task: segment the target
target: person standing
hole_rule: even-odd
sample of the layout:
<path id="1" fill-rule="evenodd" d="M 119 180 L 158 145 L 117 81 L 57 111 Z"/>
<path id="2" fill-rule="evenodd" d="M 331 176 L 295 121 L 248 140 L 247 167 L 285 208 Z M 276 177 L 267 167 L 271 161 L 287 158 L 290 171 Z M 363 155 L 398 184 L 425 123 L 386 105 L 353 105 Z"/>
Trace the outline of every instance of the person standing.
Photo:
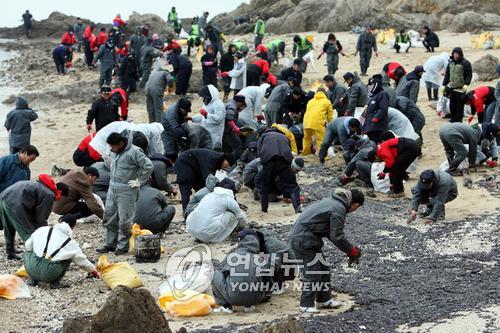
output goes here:
<path id="1" fill-rule="evenodd" d="M 400 80 L 396 88 L 396 96 L 403 96 L 408 98 L 415 103 L 417 103 L 420 86 L 420 80 L 422 76 L 425 71 L 422 65 L 417 65 L 413 71 L 403 76 Z"/>
<path id="2" fill-rule="evenodd" d="M 293 56 L 300 60 L 300 68 L 301 72 L 305 72 L 307 67 L 307 64 L 303 61 L 303 57 L 312 50 L 313 50 L 313 46 L 311 42 L 305 37 L 297 35 L 295 35 L 293 39 L 293 44 L 294 42 L 292 53 Z"/>
<path id="3" fill-rule="evenodd" d="M 96 132 L 112 122 L 120 120 L 120 116 L 118 112 L 118 106 L 111 102 L 111 88 L 107 86 L 103 86 L 100 90 L 101 91 L 100 96 L 92 105 L 90 110 L 88 111 L 86 121 L 88 132 L 92 131 L 92 124 L 95 119 L 95 126 Z"/>
<path id="4" fill-rule="evenodd" d="M 85 62 L 88 68 L 92 68 L 93 66 L 93 60 L 94 56 L 93 47 L 93 42 L 96 38 L 93 33 L 95 27 L 96 26 L 92 23 L 85 27 L 83 34 L 83 42 L 85 57 Z"/>
<path id="5" fill-rule="evenodd" d="M 177 16 L 176 7 L 172 7 L 170 12 L 168 14 L 167 22 L 172 25 L 175 25 L 173 24 L 177 23 Z"/>
<path id="6" fill-rule="evenodd" d="M 356 50 L 355 55 L 359 53 L 360 57 L 360 61 L 361 75 L 363 76 L 367 76 L 367 71 L 369 67 L 372 54 L 372 49 L 375 54 L 378 58 L 378 53 L 377 48 L 376 39 L 372 31 L 371 26 L 367 26 L 364 32 L 361 33 L 358 39 L 356 46 Z"/>
<path id="7" fill-rule="evenodd" d="M 261 15 L 262 14 L 257 14 L 257 18 L 253 32 L 255 37 L 254 40 L 254 46 L 256 49 L 258 45 L 262 44 L 262 41 L 265 34 L 265 28 L 266 30 L 265 22 Z"/>
<path id="8" fill-rule="evenodd" d="M 202 33 L 203 33 L 202 35 L 206 40 L 205 28 L 206 30 L 208 23 L 208 19 L 209 13 L 210 12 L 207 11 L 203 12 L 202 16 L 200 16 L 198 21 L 199 27 Z"/>
<path id="9" fill-rule="evenodd" d="M 173 86 L 173 80 L 172 76 L 168 71 L 161 68 L 157 68 L 151 75 L 145 86 L 146 101 L 146 105 L 148 116 L 149 123 L 160 122 L 163 114 L 163 99 L 165 92 L 165 88 Z"/>
<path id="10" fill-rule="evenodd" d="M 22 15 L 23 25 L 25 32 L 27 38 L 31 38 L 32 30 L 32 21 L 33 17 L 29 10 L 25 10 L 27 11 Z"/>
<path id="11" fill-rule="evenodd" d="M 333 120 L 333 109 L 330 101 L 327 97 L 326 92 L 323 88 L 319 88 L 315 94 L 313 99 L 308 102 L 304 118 L 303 125 L 304 129 L 303 146 L 302 154 L 303 156 L 311 154 L 312 139 L 314 136 L 316 143 L 316 149 L 318 150 L 323 140 L 326 130 L 326 125 Z"/>
<path id="12" fill-rule="evenodd" d="M 436 33 L 432 31 L 431 30 L 428 26 L 424 26 L 422 29 L 422 33 L 424 36 L 423 44 L 426 49 L 426 52 L 434 52 L 435 48 L 439 47 L 440 42 L 438 37 Z"/>
<path id="13" fill-rule="evenodd" d="M 368 90 L 365 84 L 361 80 L 358 75 L 350 72 L 346 72 L 343 77 L 348 87 L 347 91 L 342 101 L 343 104 L 346 104 L 344 116 L 355 116 L 357 112 L 361 113 L 363 109 L 368 103 Z"/>
<path id="14" fill-rule="evenodd" d="M 246 87 L 247 82 L 246 81 L 247 64 L 246 60 L 241 52 L 238 51 L 234 53 L 234 65 L 233 69 L 228 72 L 222 72 L 221 76 L 224 78 L 228 77 L 231 78 L 230 89 L 233 90 L 233 95 L 237 95 L 239 91 Z"/>
<path id="15" fill-rule="evenodd" d="M 189 87 L 189 83 L 192 72 L 192 64 L 188 57 L 184 55 L 174 52 L 168 56 L 169 63 L 173 66 L 173 71 L 172 73 L 176 80 L 176 89 L 175 94 L 182 97 L 186 95 Z"/>
<path id="16" fill-rule="evenodd" d="M 229 73 L 233 69 L 234 65 L 234 55 L 236 51 L 236 47 L 232 44 L 228 45 L 228 50 L 221 58 L 219 64 L 219 69 L 223 74 L 224 72 Z M 223 102 L 228 102 L 229 96 L 231 89 L 230 87 L 231 83 L 231 78 L 228 74 L 224 76 L 222 76 L 223 86 L 224 93 Z"/>
<path id="17" fill-rule="evenodd" d="M 78 17 L 76 22 L 73 27 L 74 33 L 75 34 L 78 45 L 76 49 L 78 51 L 76 52 L 81 52 L 81 50 L 83 43 L 83 34 L 85 29 L 85 25 L 83 23 L 82 19 Z"/>
<path id="18" fill-rule="evenodd" d="M 204 30 L 205 36 L 205 40 L 211 41 L 210 42 L 215 48 L 215 54 L 220 53 L 221 57 L 222 56 L 224 51 L 222 42 L 223 40 L 223 36 L 222 31 L 218 28 L 209 23 Z"/>
<path id="19" fill-rule="evenodd" d="M 436 222 L 437 220 L 445 218 L 445 203 L 455 200 L 458 195 L 458 190 L 456 182 L 451 175 L 444 171 L 428 169 L 422 172 L 419 178 L 419 182 L 417 184 L 412 190 L 413 197 L 412 202 L 411 220 L 415 220 L 417 216 L 420 205 L 426 204 L 426 209 L 420 216 L 427 219 L 425 224 L 431 224 Z"/>
<path id="20" fill-rule="evenodd" d="M 21 96 L 16 99 L 16 108 L 7 114 L 4 126 L 9 133 L 9 145 L 10 153 L 14 154 L 18 152 L 22 149 L 30 145 L 31 135 L 31 122 L 35 121 L 38 117 L 38 115 L 33 109 L 29 108 L 27 100 Z"/>
<path id="21" fill-rule="evenodd" d="M 212 85 L 217 88 L 217 77 L 218 63 L 214 47 L 210 44 L 206 49 L 206 53 L 202 56 L 200 60 L 202 65 L 203 77 L 203 85 Z"/>
<path id="22" fill-rule="evenodd" d="M 462 97 L 467 90 L 468 86 L 471 82 L 472 78 L 472 67 L 470 62 L 464 58 L 463 51 L 459 46 L 453 49 L 445 74 L 443 82 L 444 92 L 450 100 L 450 122 L 462 122 L 464 114 L 464 103 Z"/>
<path id="23" fill-rule="evenodd" d="M 346 237 L 344 231 L 346 215 L 355 211 L 364 204 L 364 196 L 362 192 L 356 189 L 349 190 L 337 189 L 330 196 L 314 203 L 305 208 L 292 227 L 289 238 L 289 245 L 295 254 L 296 259 L 300 260 L 300 265 L 303 276 L 302 290 L 299 309 L 302 312 L 311 313 L 318 312 L 318 308 L 338 308 L 343 304 L 335 300 L 331 294 L 332 290 L 330 268 L 326 265 L 322 249 L 324 245 L 323 238 L 327 238 L 340 250 L 353 260 L 358 260 L 361 255 L 361 250 L 349 242 Z"/>
<path id="24" fill-rule="evenodd" d="M 191 100 L 182 97 L 180 100 L 170 106 L 166 112 L 162 114 L 161 120 L 164 130 L 161 135 L 165 153 L 165 156 L 172 161 L 175 161 L 180 150 L 179 146 L 176 139 L 176 132 L 181 131 L 187 123 L 187 117 L 191 110 Z"/>
<path id="25" fill-rule="evenodd" d="M 105 228 L 105 245 L 95 251 L 99 253 L 105 253 L 114 251 L 115 255 L 122 255 L 128 253 L 129 247 L 130 230 L 134 221 L 137 200 L 140 187 L 147 183 L 148 179 L 153 171 L 153 164 L 149 158 L 144 154 L 140 148 L 132 144 L 133 136 L 131 132 L 119 134 L 115 132 L 108 135 L 107 142 L 111 149 L 111 167 L 110 182 L 106 200 L 105 211 L 103 221 Z"/>
<path id="26" fill-rule="evenodd" d="M 113 39 L 108 39 L 104 45 L 101 45 L 93 62 L 93 66 L 98 61 L 100 61 L 100 68 L 99 87 L 101 87 L 105 84 L 109 86 L 111 83 L 113 70 L 116 66 L 116 62 L 115 45 Z"/>
<path id="27" fill-rule="evenodd" d="M 152 71 L 153 63 L 154 59 L 162 55 L 162 51 L 161 50 L 162 46 L 157 44 L 153 45 L 152 40 L 148 38 L 145 43 L 141 48 L 140 53 L 141 58 L 140 59 L 140 68 L 142 72 L 142 76 L 139 85 L 141 89 L 145 87 L 150 77 Z"/>
<path id="28" fill-rule="evenodd" d="M 42 226 L 46 226 L 49 215 L 50 215 L 52 206 L 55 200 L 59 200 L 62 196 L 66 196 L 68 192 L 67 186 L 62 183 L 55 183 L 53 179 L 48 175 L 44 174 L 40 174 L 37 181 L 21 181 L 17 182 L 0 193 L 0 219 L 3 224 L 6 251 L 8 260 L 20 260 L 21 258 L 16 254 L 15 243 L 15 236 L 16 231 L 24 242 L 27 240 L 35 230 Z"/>
<path id="29" fill-rule="evenodd" d="M 428 99 L 429 101 L 433 100 L 437 101 L 438 97 L 439 87 L 441 86 L 443 78 L 442 73 L 444 73 L 448 65 L 450 56 L 445 52 L 443 52 L 438 55 L 435 55 L 429 58 L 423 65 L 424 69 L 424 73 L 422 77 L 425 83 L 427 92 Z"/>
<path id="30" fill-rule="evenodd" d="M 222 151 L 222 139 L 225 125 L 224 121 L 226 113 L 224 103 L 219 98 L 219 91 L 212 85 L 200 87 L 198 95 L 202 98 L 203 104 L 202 108 L 200 109 L 200 113 L 203 117 L 201 125 L 203 127 L 209 131 L 213 145 L 213 149 L 217 151 Z"/>
<path id="31" fill-rule="evenodd" d="M 339 54 L 344 55 L 342 46 L 333 33 L 328 34 L 328 40 L 324 43 L 322 53 L 318 56 L 318 60 L 325 52 L 327 55 L 327 60 L 328 74 L 332 76 L 334 75 L 338 69 L 339 61 Z"/>
<path id="32" fill-rule="evenodd" d="M 20 181 L 25 181 L 30 180 L 31 172 L 29 165 L 40 155 L 36 147 L 30 145 L 23 148 L 18 152 L 0 158 L 0 193 L 10 186 Z"/>
<path id="33" fill-rule="evenodd" d="M 363 132 L 367 134 L 370 139 L 376 143 L 380 142 L 382 133 L 388 129 L 389 117 L 388 119 L 389 98 L 388 94 L 383 89 L 381 80 L 376 78 L 371 78 L 368 87 L 370 94 L 370 99 L 368 102 L 368 107 L 366 112 L 365 121 L 363 125 Z"/>
<path id="34" fill-rule="evenodd" d="M 243 143 L 241 137 L 242 135 L 240 127 L 238 125 L 239 113 L 246 108 L 246 101 L 244 96 L 240 95 L 236 95 L 231 100 L 226 103 L 225 110 L 225 123 L 222 142 L 222 148 L 223 152 L 228 153 L 233 153 L 236 159 L 239 159 L 243 152 Z"/>

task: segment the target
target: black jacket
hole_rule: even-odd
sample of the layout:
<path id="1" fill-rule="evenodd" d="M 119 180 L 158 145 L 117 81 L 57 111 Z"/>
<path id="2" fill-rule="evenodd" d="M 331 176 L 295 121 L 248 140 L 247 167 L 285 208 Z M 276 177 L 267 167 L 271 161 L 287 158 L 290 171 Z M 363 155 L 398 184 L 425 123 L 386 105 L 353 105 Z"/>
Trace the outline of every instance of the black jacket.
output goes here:
<path id="1" fill-rule="evenodd" d="M 463 68 L 464 84 L 468 86 L 471 82 L 472 78 L 472 67 L 470 62 L 464 58 L 462 48 L 458 47 L 454 49 L 453 48 L 452 55 L 455 51 L 456 52 L 460 54 L 460 57 L 456 62 L 453 58 L 453 56 L 451 56 L 450 61 L 446 69 L 445 75 L 442 86 L 447 86 L 450 82 L 450 64 L 453 63 L 457 65 L 461 65 Z"/>
<path id="2" fill-rule="evenodd" d="M 281 71 L 281 73 L 279 79 L 286 81 L 289 77 L 293 77 L 296 79 L 297 83 L 297 85 L 301 85 L 302 79 L 302 74 L 299 69 L 299 71 L 295 71 L 292 66 Z"/>
<path id="3" fill-rule="evenodd" d="M 135 56 L 128 55 L 128 56 L 123 59 L 120 66 L 119 70 L 119 74 L 122 79 L 132 79 L 137 81 L 139 79 L 137 62 Z"/>
<path id="4" fill-rule="evenodd" d="M 221 72 L 227 72 L 233 69 L 234 65 L 233 53 L 232 53 L 229 51 L 223 55 L 220 60 L 220 68 Z"/>
<path id="5" fill-rule="evenodd" d="M 110 99 L 107 101 L 99 97 L 92 105 L 90 110 L 88 111 L 86 123 L 91 124 L 95 119 L 95 125 L 96 131 L 98 131 L 107 125 L 115 121 L 119 120 L 120 116 L 118 110 L 118 103 L 115 103 Z"/>
<path id="6" fill-rule="evenodd" d="M 263 134 L 259 138 L 257 146 L 257 153 L 260 158 L 262 164 L 266 163 L 274 157 L 280 157 L 284 159 L 291 164 L 293 157 L 289 141 L 287 137 L 281 132 L 273 128 L 270 128 L 265 130 Z"/>
<path id="7" fill-rule="evenodd" d="M 388 116 L 389 98 L 388 94 L 381 90 L 378 93 L 371 97 L 368 103 L 368 107 L 366 115 L 366 119 L 363 128 L 363 132 L 368 133 L 378 131 L 383 131 L 387 130 L 388 126 Z M 378 123 L 373 121 L 374 117 L 378 119 Z"/>
<path id="8" fill-rule="evenodd" d="M 432 45 L 434 45 L 434 47 L 439 47 L 440 42 L 438 37 L 436 33 L 430 30 L 429 30 L 427 34 L 424 39 L 424 41 Z"/>
<path id="9" fill-rule="evenodd" d="M 222 163 L 224 160 L 224 154 L 205 148 L 194 148 L 183 152 L 179 156 L 174 166 L 175 173 L 177 174 L 177 180 L 179 184 L 185 183 L 189 183 L 203 186 L 206 178 L 210 174 L 215 174 L 215 172 L 221 168 Z"/>

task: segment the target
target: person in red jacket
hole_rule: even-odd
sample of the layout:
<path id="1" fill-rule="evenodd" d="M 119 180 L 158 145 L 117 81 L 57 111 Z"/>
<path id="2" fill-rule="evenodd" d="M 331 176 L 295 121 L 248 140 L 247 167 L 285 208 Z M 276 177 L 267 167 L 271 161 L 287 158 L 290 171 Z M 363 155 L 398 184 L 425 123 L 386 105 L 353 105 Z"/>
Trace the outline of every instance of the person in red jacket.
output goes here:
<path id="1" fill-rule="evenodd" d="M 383 80 L 384 78 L 388 84 L 390 80 L 391 79 L 395 81 L 395 86 L 397 87 L 401 78 L 407 73 L 403 66 L 399 63 L 394 61 L 388 63 L 384 65 L 382 72 Z"/>
<path id="2" fill-rule="evenodd" d="M 120 31 L 121 30 L 125 27 L 126 23 L 123 19 L 122 19 L 120 14 L 117 14 L 115 18 L 113 20 L 113 27 L 117 27 Z"/>
<path id="3" fill-rule="evenodd" d="M 388 194 L 393 197 L 405 197 L 404 193 L 403 180 L 408 178 L 406 171 L 413 162 L 421 153 L 421 149 L 415 140 L 402 137 L 394 137 L 385 141 L 384 141 L 377 146 L 376 160 L 385 162 L 385 169 L 377 175 L 380 180 L 384 179 L 388 173 L 389 175 L 392 189 Z"/>
<path id="4" fill-rule="evenodd" d="M 247 86 L 259 86 L 261 83 L 261 79 L 267 80 L 269 72 L 269 65 L 267 61 L 263 59 L 258 58 L 251 63 L 251 64 L 247 66 L 246 78 L 247 82 Z"/>
<path id="5" fill-rule="evenodd" d="M 90 69 L 92 66 L 93 58 L 94 56 L 95 40 L 96 39 L 93 33 L 95 26 L 94 24 L 89 24 L 84 30 L 83 36 L 83 40 L 85 57 L 85 62 Z M 94 44 L 94 46 L 91 45 Z"/>
<path id="6" fill-rule="evenodd" d="M 121 120 L 126 121 L 128 117 L 128 96 L 125 90 L 123 89 L 118 85 L 113 87 L 114 88 L 111 92 L 111 101 L 112 105 L 113 103 L 117 104 L 120 108 L 120 116 Z"/>
<path id="7" fill-rule="evenodd" d="M 483 123 L 485 111 L 491 103 L 496 101 L 495 96 L 495 88 L 487 86 L 480 86 L 471 91 L 468 92 L 462 96 L 462 103 L 470 105 L 472 115 L 469 116 L 469 123 L 471 123 L 474 115 L 477 113 L 479 123 Z"/>
<path id="8" fill-rule="evenodd" d="M 168 53 L 168 54 L 172 53 L 179 54 L 182 52 L 182 48 L 178 42 L 175 40 L 170 38 L 166 40 L 166 45 L 163 49 L 163 51 Z"/>
<path id="9" fill-rule="evenodd" d="M 108 34 L 105 27 L 102 27 L 100 30 L 99 35 L 98 33 L 97 37 L 96 46 L 98 50 L 102 44 L 103 45 L 104 45 L 108 39 Z"/>
<path id="10" fill-rule="evenodd" d="M 77 42 L 76 39 L 74 32 L 72 29 L 70 29 L 64 33 L 61 39 L 61 44 L 66 46 L 71 47 Z"/>
<path id="11" fill-rule="evenodd" d="M 79 144 L 73 155 L 73 160 L 75 164 L 80 167 L 86 167 L 90 166 L 96 162 L 102 160 L 102 156 L 89 145 L 90 141 L 92 140 L 96 133 L 94 133 L 87 135 Z"/>
<path id="12" fill-rule="evenodd" d="M 263 44 L 259 44 L 256 48 L 256 56 L 267 61 L 270 67 L 271 63 L 268 50 L 268 48 Z"/>

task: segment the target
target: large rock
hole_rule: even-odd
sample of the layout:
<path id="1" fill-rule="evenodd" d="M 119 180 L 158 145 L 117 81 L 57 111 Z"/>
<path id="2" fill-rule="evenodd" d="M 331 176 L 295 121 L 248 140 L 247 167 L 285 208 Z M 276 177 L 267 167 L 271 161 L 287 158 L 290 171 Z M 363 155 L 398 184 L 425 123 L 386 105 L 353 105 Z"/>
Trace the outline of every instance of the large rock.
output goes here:
<path id="1" fill-rule="evenodd" d="M 490 81 L 496 79 L 496 67 L 499 63 L 499 59 L 496 57 L 489 54 L 484 56 L 472 64 L 473 72 L 478 74 L 480 81 Z"/>
<path id="2" fill-rule="evenodd" d="M 267 31 L 273 33 L 285 33 L 311 31 L 330 32 L 350 30 L 354 26 L 370 23 L 377 28 L 385 28 L 389 27 L 414 29 L 419 26 L 426 24 L 435 30 L 447 29 L 452 21 L 449 16 L 445 20 L 441 19 L 446 15 L 458 16 L 465 16 L 464 12 L 473 11 L 473 19 L 470 19 L 472 29 L 499 29 L 496 20 L 496 16 L 500 15 L 500 7 L 497 0 L 418 0 L 316 0 L 253 0 L 248 4 L 240 5 L 236 10 L 216 16 L 212 21 L 227 33 L 232 32 L 235 27 L 232 21 L 235 16 L 242 15 L 249 15 L 253 20 L 256 14 L 261 13 L 267 21 Z M 461 24 L 463 18 L 455 18 L 457 28 L 465 29 L 467 24 Z M 252 26 L 241 32 L 250 32 Z"/>
<path id="3" fill-rule="evenodd" d="M 66 320 L 63 325 L 62 333 L 129 333 L 144 332 L 173 333 L 170 329 L 167 321 L 152 295 L 145 289 L 133 289 L 123 286 L 119 286 L 112 290 L 103 307 L 91 319 L 87 317 Z"/>
<path id="4" fill-rule="evenodd" d="M 71 26 L 73 26 L 76 22 L 77 17 L 65 14 L 55 11 L 50 14 L 47 19 L 39 21 L 34 20 L 32 30 L 32 38 L 47 37 L 61 37 L 64 32 Z M 0 28 L 0 36 L 10 38 L 16 38 L 24 35 L 24 31 L 23 24 L 15 28 Z M 83 24 L 90 24 L 92 21 L 82 18 Z M 100 25 L 110 29 L 110 24 L 106 25 Z"/>
<path id="5" fill-rule="evenodd" d="M 158 33 L 164 35 L 173 35 L 174 31 L 170 25 L 158 15 L 149 13 L 145 14 L 141 14 L 134 11 L 130 16 L 127 22 L 127 32 L 131 33 L 135 31 L 136 28 L 145 24 L 149 24 L 153 33 Z"/>
<path id="6" fill-rule="evenodd" d="M 492 14 L 489 13 L 485 14 L 480 14 L 476 12 L 472 11 L 467 11 L 454 16 L 450 26 L 450 30 L 454 32 L 480 32 L 486 30 L 500 30 L 500 15 Z"/>

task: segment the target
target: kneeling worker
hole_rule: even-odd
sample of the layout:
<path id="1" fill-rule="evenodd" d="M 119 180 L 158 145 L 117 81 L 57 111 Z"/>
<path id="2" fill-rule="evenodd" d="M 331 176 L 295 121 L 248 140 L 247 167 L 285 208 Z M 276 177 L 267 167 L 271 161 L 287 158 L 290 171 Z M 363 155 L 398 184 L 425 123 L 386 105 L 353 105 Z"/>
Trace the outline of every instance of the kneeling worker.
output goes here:
<path id="1" fill-rule="evenodd" d="M 318 261 L 317 256 L 322 256 L 323 238 L 327 238 L 337 247 L 352 259 L 357 260 L 361 255 L 361 251 L 358 247 L 352 246 L 346 238 L 344 233 L 345 219 L 347 214 L 355 211 L 364 204 L 364 196 L 362 192 L 356 189 L 350 190 L 336 189 L 330 198 L 325 198 L 306 207 L 293 226 L 290 235 L 289 244 L 297 259 L 301 260 L 300 267 L 303 274 L 303 284 L 299 310 L 308 313 L 318 312 L 318 308 L 339 308 L 342 304 L 334 300 L 331 294 L 330 275 L 330 268 L 323 263 L 324 259 Z"/>
<path id="2" fill-rule="evenodd" d="M 77 242 L 72 237 L 72 230 L 76 224 L 76 219 L 72 216 L 67 216 L 60 219 L 58 224 L 51 226 L 47 226 L 38 228 L 25 243 L 26 252 L 23 255 L 25 267 L 30 279 L 27 283 L 31 286 L 35 286 L 40 282 L 46 282 L 50 283 L 50 288 L 53 289 L 68 287 L 67 285 L 61 285 L 60 281 L 66 272 L 71 262 L 72 262 L 95 278 L 99 278 L 99 275 L 95 267 L 87 258 L 82 251 Z"/>
<path id="3" fill-rule="evenodd" d="M 138 199 L 136 206 L 136 210 L 134 222 L 140 225 L 142 229 L 146 229 L 149 230 L 155 234 L 166 231 L 174 217 L 176 211 L 174 205 L 169 205 L 164 194 L 159 190 L 147 185 L 140 187 Z"/>
<path id="4" fill-rule="evenodd" d="M 445 203 L 452 201 L 458 196 L 458 191 L 456 182 L 452 176 L 446 172 L 440 170 L 436 171 L 428 169 L 422 172 L 418 184 L 412 189 L 413 197 L 412 202 L 411 221 L 416 219 L 419 207 L 422 203 L 427 205 L 426 211 L 421 214 L 421 217 L 427 218 L 425 224 L 430 224 L 445 218 Z"/>

